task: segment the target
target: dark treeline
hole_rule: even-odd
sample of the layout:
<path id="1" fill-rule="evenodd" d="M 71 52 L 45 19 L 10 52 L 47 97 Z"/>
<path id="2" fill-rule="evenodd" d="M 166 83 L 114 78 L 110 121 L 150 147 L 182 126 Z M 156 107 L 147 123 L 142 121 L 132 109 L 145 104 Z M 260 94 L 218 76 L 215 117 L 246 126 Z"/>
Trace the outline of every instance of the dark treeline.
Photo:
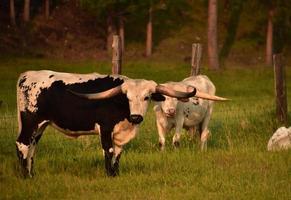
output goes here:
<path id="1" fill-rule="evenodd" d="M 107 50 L 111 50 L 112 38 L 113 34 L 119 34 L 122 40 L 122 49 L 125 50 L 126 42 L 135 42 L 143 43 L 145 46 L 144 54 L 148 57 L 152 54 L 154 47 L 165 38 L 169 37 L 183 26 L 193 26 L 193 20 L 197 23 L 204 23 L 208 33 L 205 43 L 207 43 L 209 63 L 211 68 L 219 68 L 219 63 L 222 65 L 229 55 L 232 47 L 236 40 L 242 38 L 248 38 L 260 45 L 265 47 L 265 61 L 267 65 L 271 65 L 273 53 L 283 52 L 285 46 L 290 44 L 291 32 L 291 16 L 290 12 L 291 6 L 289 0 L 247 0 L 245 1 L 237 0 L 157 0 L 54 0 L 1 0 L 0 5 L 0 17 L 2 28 L 8 26 L 18 30 L 20 29 L 27 30 L 27 27 L 33 26 L 34 19 L 38 16 L 43 16 L 47 21 L 53 14 L 55 9 L 65 4 L 71 4 L 76 8 L 83 12 L 89 13 L 95 21 L 91 26 L 96 26 L 97 35 L 103 38 L 104 42 L 104 46 Z M 201 10 L 200 14 L 196 14 L 196 10 Z M 203 18 L 208 16 L 208 20 Z M 207 14 L 202 15 L 203 12 Z"/>
<path id="2" fill-rule="evenodd" d="M 0 4 L 1 12 L 1 20 L 6 20 L 4 21 L 10 20 L 10 23 L 14 26 L 19 26 L 23 24 L 23 22 L 27 22 L 34 18 L 37 15 L 45 12 L 46 8 L 52 9 L 54 8 L 62 2 L 61 0 L 1 0 Z"/>

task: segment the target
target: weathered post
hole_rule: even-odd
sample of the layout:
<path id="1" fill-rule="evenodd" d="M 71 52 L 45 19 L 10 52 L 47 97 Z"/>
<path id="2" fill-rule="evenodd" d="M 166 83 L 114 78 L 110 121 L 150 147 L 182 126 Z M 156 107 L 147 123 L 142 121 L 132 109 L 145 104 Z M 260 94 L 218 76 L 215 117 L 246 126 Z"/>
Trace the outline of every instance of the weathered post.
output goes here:
<path id="1" fill-rule="evenodd" d="M 282 55 L 280 54 L 275 54 L 274 56 L 273 54 L 274 74 L 275 89 L 276 101 L 276 115 L 279 122 L 284 124 L 287 125 L 287 96 L 286 81 L 286 77 L 285 70 L 282 59 Z"/>
<path id="2" fill-rule="evenodd" d="M 193 43 L 192 46 L 192 51 L 191 68 L 191 76 L 194 76 L 199 74 L 200 72 L 200 67 L 202 55 L 202 45 L 199 43 Z"/>
<path id="3" fill-rule="evenodd" d="M 122 50 L 120 38 L 118 35 L 114 35 L 113 38 L 112 49 L 112 74 L 121 74 L 122 57 Z"/>

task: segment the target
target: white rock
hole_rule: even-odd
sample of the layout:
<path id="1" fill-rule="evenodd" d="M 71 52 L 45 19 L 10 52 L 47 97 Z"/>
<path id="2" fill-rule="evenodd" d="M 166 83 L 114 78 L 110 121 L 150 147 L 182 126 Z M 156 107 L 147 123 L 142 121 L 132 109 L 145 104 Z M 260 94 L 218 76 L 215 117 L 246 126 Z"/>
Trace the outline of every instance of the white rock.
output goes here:
<path id="1" fill-rule="evenodd" d="M 288 129 L 285 127 L 281 127 L 276 130 L 276 131 L 270 139 L 267 147 L 268 151 L 275 151 L 284 149 L 288 149 L 291 148 L 291 127 L 288 128 Z"/>

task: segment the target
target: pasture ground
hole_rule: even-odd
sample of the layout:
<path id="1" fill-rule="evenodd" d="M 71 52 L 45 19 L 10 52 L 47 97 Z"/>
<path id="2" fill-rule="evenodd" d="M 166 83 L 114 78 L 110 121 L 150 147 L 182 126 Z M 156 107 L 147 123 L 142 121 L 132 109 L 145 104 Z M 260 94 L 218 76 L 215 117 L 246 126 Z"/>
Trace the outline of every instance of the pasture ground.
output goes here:
<path id="1" fill-rule="evenodd" d="M 231 102 L 219 103 L 215 104 L 213 116 L 210 125 L 212 136 L 208 144 L 208 152 L 200 152 L 197 140 L 192 141 L 185 131 L 180 149 L 174 149 L 171 145 L 171 135 L 167 135 L 167 145 L 165 152 L 158 152 L 158 140 L 153 111 L 151 104 L 138 136 L 126 146 L 120 162 L 120 176 L 115 178 L 106 178 L 99 138 L 95 136 L 82 137 L 78 139 L 68 138 L 51 128 L 46 130 L 37 148 L 34 167 L 36 176 L 32 179 L 23 179 L 18 172 L 15 148 L 15 140 L 17 136 L 16 100 L 15 87 L 17 78 L 20 73 L 26 70 L 37 69 L 50 69 L 59 71 L 78 72 L 84 73 L 95 71 L 102 73 L 110 73 L 110 63 L 89 61 L 77 62 L 70 62 L 32 59 L 10 58 L 1 60 L 0 67 L 0 98 L 1 102 L 0 111 L 0 199 L 287 199 L 291 199 L 291 151 L 273 152 L 266 152 L 267 142 L 275 130 L 280 126 L 275 119 L 273 68 L 256 66 L 247 69 L 233 66 L 216 72 L 205 70 L 201 71 L 210 77 L 217 87 L 217 95 L 232 98 Z M 125 64 L 123 68 L 123 74 L 133 78 L 141 78 L 152 79 L 160 83 L 171 80 L 178 81 L 189 75 L 190 69 L 188 65 L 179 63 L 155 62 L 138 61 Z M 289 108 L 290 114 L 291 108 L 291 69 L 289 65 L 287 73 Z M 289 114 L 289 127 L 291 118 Z"/>

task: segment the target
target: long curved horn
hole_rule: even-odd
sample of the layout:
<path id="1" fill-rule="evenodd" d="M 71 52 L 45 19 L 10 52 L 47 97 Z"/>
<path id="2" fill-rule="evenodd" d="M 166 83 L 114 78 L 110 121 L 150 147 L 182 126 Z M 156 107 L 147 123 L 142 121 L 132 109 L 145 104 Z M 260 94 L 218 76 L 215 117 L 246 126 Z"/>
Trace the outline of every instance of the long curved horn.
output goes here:
<path id="1" fill-rule="evenodd" d="M 209 100 L 218 101 L 225 101 L 229 100 L 229 99 L 213 95 L 208 94 L 203 92 L 201 92 L 197 90 L 195 96 L 196 97 Z"/>
<path id="2" fill-rule="evenodd" d="M 188 87 L 187 90 L 188 91 L 190 92 L 185 92 L 177 91 L 165 86 L 161 85 L 157 85 L 156 88 L 156 92 L 166 95 L 170 97 L 179 98 L 187 98 L 195 96 L 196 92 L 196 88 L 192 87 Z"/>
<path id="3" fill-rule="evenodd" d="M 117 95 L 121 93 L 122 92 L 121 87 L 122 86 L 118 86 L 116 87 L 115 87 L 105 91 L 97 93 L 81 93 L 75 92 L 71 90 L 68 90 L 72 93 L 78 96 L 83 97 L 89 99 L 95 100 L 109 98 Z"/>

